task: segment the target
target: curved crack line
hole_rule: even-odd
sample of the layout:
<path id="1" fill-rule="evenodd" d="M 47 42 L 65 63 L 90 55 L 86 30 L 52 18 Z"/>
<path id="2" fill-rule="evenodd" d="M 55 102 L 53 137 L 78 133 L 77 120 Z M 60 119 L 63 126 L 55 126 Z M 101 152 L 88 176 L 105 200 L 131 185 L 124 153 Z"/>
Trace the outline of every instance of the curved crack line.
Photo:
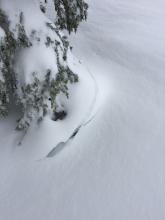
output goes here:
<path id="1" fill-rule="evenodd" d="M 97 112 L 92 116 L 86 121 L 87 116 L 86 118 L 85 116 L 85 118 L 81 124 L 77 127 L 66 141 L 60 142 L 43 158 L 38 160 L 39 161 L 40 161 L 47 158 L 51 158 L 58 154 L 59 153 L 65 148 L 68 143 L 74 139 L 81 129 L 83 127 L 84 127 L 90 123 L 95 117 L 97 113 Z M 94 83 L 95 91 L 95 95 L 90 107 L 89 111 L 92 112 L 93 108 L 93 107 L 95 104 L 97 99 L 98 91 L 99 91 L 97 83 L 91 72 L 90 72 L 88 68 L 88 72 L 92 79 L 93 79 Z"/>
<path id="2" fill-rule="evenodd" d="M 83 127 L 84 127 L 90 123 L 94 118 L 96 114 L 92 117 L 86 122 L 77 127 L 68 139 L 64 142 L 60 142 L 47 154 L 45 158 L 51 158 L 58 154 L 59 153 L 65 148 L 67 144 L 75 138 L 81 129 Z"/>

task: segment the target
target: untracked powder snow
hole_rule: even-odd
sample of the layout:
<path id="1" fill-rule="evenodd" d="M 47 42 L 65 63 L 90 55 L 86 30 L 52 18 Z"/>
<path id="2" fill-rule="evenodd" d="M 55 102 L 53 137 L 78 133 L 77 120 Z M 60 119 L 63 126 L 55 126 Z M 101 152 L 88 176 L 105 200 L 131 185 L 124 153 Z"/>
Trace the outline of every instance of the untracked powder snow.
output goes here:
<path id="1" fill-rule="evenodd" d="M 16 117 L 13 113 L 6 119 L 1 119 L 0 124 L 0 220 L 107 220 L 165 220 L 165 136 L 164 132 L 165 122 L 165 2 L 161 0 L 88 0 L 89 5 L 88 20 L 80 26 L 76 35 L 72 34 L 69 38 L 73 46 L 73 52 L 69 55 L 68 64 L 79 74 L 80 82 L 69 87 L 71 97 L 67 99 L 60 94 L 61 105 L 66 107 L 68 114 L 64 120 L 55 122 L 48 117 L 44 119 L 40 126 L 36 125 L 32 126 L 22 141 L 22 145 L 18 146 L 22 134 L 14 130 Z M 54 57 L 49 50 L 38 59 L 34 51 L 32 55 L 31 70 L 36 65 L 41 67 L 46 57 L 50 57 L 49 64 L 51 68 Z M 24 1 L 25 7 L 30 10 L 29 1 Z M 24 51 L 23 57 L 29 58 L 28 51 Z M 28 67 L 28 62 L 25 58 L 22 64 Z M 17 1 L 10 1 L 14 6 Z M 29 28 L 34 24 L 30 21 Z M 17 68 L 21 69 L 21 63 Z"/>

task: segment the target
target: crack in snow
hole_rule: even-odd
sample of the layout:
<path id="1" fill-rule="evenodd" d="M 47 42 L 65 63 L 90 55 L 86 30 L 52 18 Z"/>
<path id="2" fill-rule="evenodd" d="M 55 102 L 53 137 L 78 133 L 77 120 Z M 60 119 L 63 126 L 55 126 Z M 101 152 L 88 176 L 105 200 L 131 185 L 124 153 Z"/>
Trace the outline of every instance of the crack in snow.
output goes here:
<path id="1" fill-rule="evenodd" d="M 62 151 L 67 145 L 70 142 L 75 138 L 82 128 L 88 125 L 95 117 L 97 113 L 97 111 L 94 115 L 93 114 L 90 118 L 89 117 L 90 113 L 91 112 L 92 112 L 96 103 L 99 89 L 98 88 L 97 82 L 96 81 L 92 74 L 89 70 L 88 68 L 88 72 L 92 79 L 93 79 L 95 90 L 94 94 L 94 98 L 91 104 L 91 106 L 89 110 L 88 114 L 80 125 L 78 126 L 77 127 L 66 141 L 59 142 L 43 159 L 50 158 L 54 157 L 56 155 Z M 86 118 L 89 118 L 89 119 L 87 121 Z M 41 158 L 39 161 L 42 160 Z"/>
<path id="2" fill-rule="evenodd" d="M 86 122 L 77 127 L 68 139 L 64 142 L 60 142 L 47 154 L 45 158 L 51 158 L 58 154 L 60 152 L 65 148 L 67 144 L 75 138 L 79 132 L 81 128 L 86 126 L 95 118 L 96 114 L 93 116 Z"/>

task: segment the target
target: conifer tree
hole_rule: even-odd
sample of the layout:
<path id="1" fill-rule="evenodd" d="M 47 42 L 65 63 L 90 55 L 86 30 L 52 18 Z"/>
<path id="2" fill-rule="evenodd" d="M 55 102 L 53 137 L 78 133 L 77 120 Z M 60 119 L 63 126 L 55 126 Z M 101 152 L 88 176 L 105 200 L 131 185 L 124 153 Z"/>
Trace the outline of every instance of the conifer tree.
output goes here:
<path id="1" fill-rule="evenodd" d="M 54 0 L 55 9 L 57 13 L 56 22 L 55 22 L 57 26 L 61 29 L 67 29 L 70 34 L 73 30 L 74 31 L 76 32 L 79 24 L 82 20 L 86 20 L 87 16 L 87 12 L 88 6 L 83 0 Z"/>
<path id="2" fill-rule="evenodd" d="M 18 120 L 17 129 L 22 130 L 27 130 L 32 121 L 40 122 L 46 114 L 50 111 L 52 112 L 52 118 L 56 120 L 56 117 L 59 107 L 56 101 L 58 94 L 63 93 L 69 98 L 68 88 L 68 84 L 78 82 L 78 75 L 72 71 L 69 65 L 67 57 L 70 46 L 66 36 L 63 35 L 60 30 L 66 29 L 70 33 L 77 30 L 79 23 L 87 18 L 87 4 L 82 0 L 39 0 L 37 5 L 34 0 L 1 0 L 0 5 L 0 117 L 7 116 L 10 109 L 11 103 L 17 105 L 21 110 L 21 114 Z M 46 12 L 49 2 L 51 1 L 54 6 L 55 21 L 51 21 L 47 16 Z"/>

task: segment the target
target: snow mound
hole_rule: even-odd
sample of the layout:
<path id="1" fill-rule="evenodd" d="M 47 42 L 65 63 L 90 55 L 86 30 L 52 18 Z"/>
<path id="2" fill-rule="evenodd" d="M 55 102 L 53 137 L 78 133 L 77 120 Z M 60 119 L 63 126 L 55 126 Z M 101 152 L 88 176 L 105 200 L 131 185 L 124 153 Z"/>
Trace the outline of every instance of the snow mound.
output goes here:
<path id="1" fill-rule="evenodd" d="M 59 94 L 59 101 L 58 105 L 62 107 L 66 110 L 67 114 L 66 118 L 64 120 L 52 121 L 49 116 L 45 117 L 41 125 L 37 125 L 33 124 L 29 129 L 26 135 L 22 137 L 22 132 L 15 132 L 13 126 L 13 136 L 9 138 L 12 139 L 8 147 L 9 150 L 15 149 L 14 152 L 15 156 L 22 160 L 31 159 L 39 159 L 47 155 L 49 151 L 53 148 L 60 142 L 64 142 L 71 136 L 75 129 L 88 121 L 95 114 L 96 110 L 96 97 L 98 93 L 96 83 L 91 75 L 85 67 L 75 58 L 70 56 L 69 62 L 71 67 L 74 71 L 79 73 L 79 83 L 70 86 L 69 91 L 69 100 L 63 94 Z M 4 121 L 4 128 L 3 135 L 1 138 L 2 142 L 7 139 L 7 136 L 12 132 L 8 132 L 4 129 L 9 126 L 9 120 Z M 18 145 L 20 141 L 22 142 L 20 148 Z M 1 155 L 2 159 L 5 155 Z"/>

